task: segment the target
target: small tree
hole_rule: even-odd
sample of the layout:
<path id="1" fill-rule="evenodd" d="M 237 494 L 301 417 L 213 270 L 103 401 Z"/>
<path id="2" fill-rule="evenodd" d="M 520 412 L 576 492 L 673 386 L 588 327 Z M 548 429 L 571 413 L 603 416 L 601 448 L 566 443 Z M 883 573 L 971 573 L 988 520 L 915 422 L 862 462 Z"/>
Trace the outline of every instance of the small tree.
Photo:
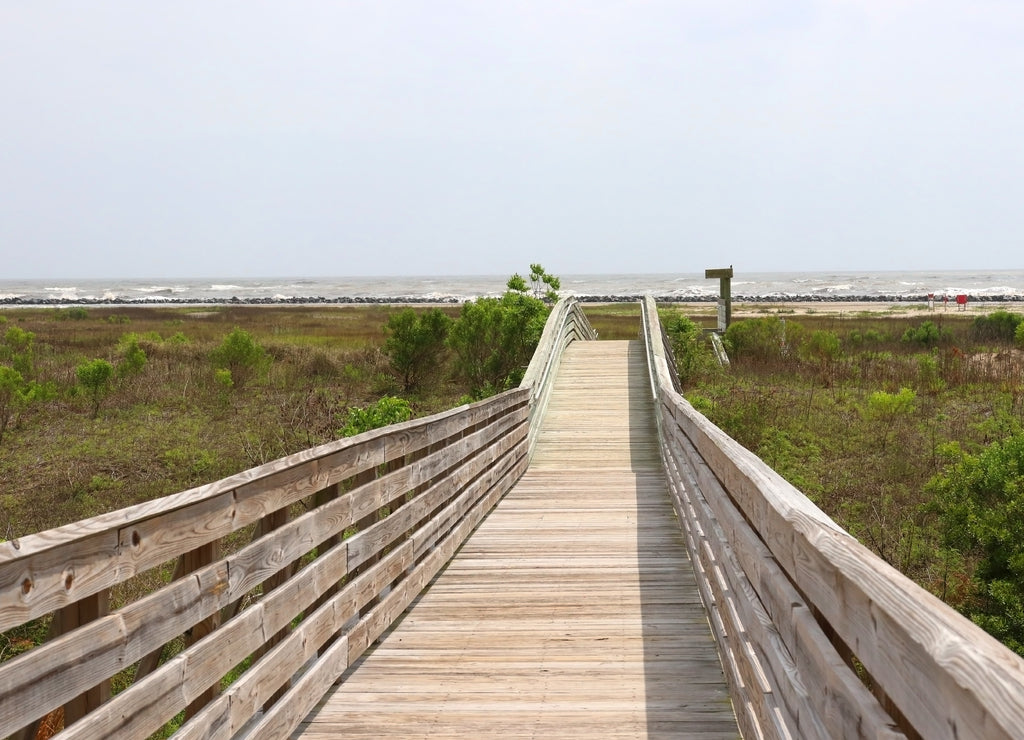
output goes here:
<path id="1" fill-rule="evenodd" d="M 57 391 L 53 383 L 42 383 L 32 380 L 25 380 L 17 370 L 4 365 L 0 365 L 0 442 L 9 427 L 17 423 L 22 413 L 35 404 L 44 403 L 56 397 Z"/>
<path id="2" fill-rule="evenodd" d="M 533 297 L 552 304 L 557 301 L 559 297 L 557 292 L 560 288 L 560 279 L 555 276 L 548 274 L 540 264 L 536 263 L 530 265 L 529 281 L 532 286 Z M 506 286 L 509 291 L 528 294 L 530 289 L 525 280 L 518 272 L 509 278 Z"/>
<path id="3" fill-rule="evenodd" d="M 96 359 L 79 364 L 76 370 L 76 374 L 79 382 L 86 391 L 92 403 L 92 417 L 97 418 L 100 404 L 109 392 L 111 383 L 114 373 L 114 368 L 111 363 L 103 359 Z"/>
<path id="4" fill-rule="evenodd" d="M 31 378 L 35 375 L 34 358 L 34 344 L 35 334 L 12 325 L 6 331 L 4 337 L 4 344 L 0 353 L 0 359 L 10 360 L 12 367 L 16 370 L 25 378 Z"/>
<path id="5" fill-rule="evenodd" d="M 119 345 L 121 357 L 117 367 L 118 376 L 125 377 L 140 374 L 147 361 L 147 355 L 139 344 L 138 336 L 134 334 L 128 334 L 121 338 Z"/>
<path id="6" fill-rule="evenodd" d="M 929 347 L 935 346 L 942 342 L 948 342 L 952 337 L 951 329 L 945 328 L 940 329 L 933 321 L 924 321 L 917 327 L 908 328 L 904 333 L 901 340 L 906 343 L 914 343 Z"/>
<path id="7" fill-rule="evenodd" d="M 210 355 L 216 369 L 226 369 L 230 371 L 234 386 L 240 386 L 269 362 L 264 348 L 258 344 L 249 332 L 236 327 L 225 337 L 221 344 Z"/>
<path id="8" fill-rule="evenodd" d="M 1024 321 L 1024 315 L 1017 314 L 1002 310 L 997 310 L 988 315 L 976 317 L 972 323 L 971 330 L 973 337 L 981 341 L 996 341 L 1009 344 L 1013 342 L 1017 331 Z"/>
<path id="9" fill-rule="evenodd" d="M 513 386 L 520 381 L 542 333 L 548 310 L 542 301 L 520 292 L 509 290 L 500 299 L 484 298 L 464 304 L 462 312 L 450 329 L 448 343 L 455 354 L 456 372 L 468 381 L 474 397 L 482 397 Z"/>
<path id="10" fill-rule="evenodd" d="M 443 366 L 447 338 L 452 320 L 436 307 L 418 315 L 411 307 L 389 317 L 385 330 L 388 335 L 383 348 L 384 353 L 388 356 L 392 367 L 401 379 L 405 392 L 420 386 L 429 378 L 436 376 Z"/>
<path id="11" fill-rule="evenodd" d="M 889 436 L 899 419 L 910 417 L 917 409 L 917 394 L 913 389 L 903 387 L 898 393 L 894 394 L 883 391 L 877 391 L 868 396 L 865 415 L 868 419 L 878 421 L 882 426 L 880 437 L 883 451 L 886 448 Z"/>
<path id="12" fill-rule="evenodd" d="M 557 292 L 560 288 L 560 279 L 547 273 L 539 263 L 530 264 L 530 279 L 534 289 L 534 297 L 542 299 L 552 304 L 558 300 L 558 294 Z"/>
<path id="13" fill-rule="evenodd" d="M 714 365 L 714 359 L 702 328 L 686 316 L 675 315 L 664 320 L 665 329 L 671 343 L 679 379 L 682 384 L 689 383 L 700 373 L 705 371 Z"/>
<path id="14" fill-rule="evenodd" d="M 774 316 L 734 321 L 727 329 L 723 338 L 731 358 L 755 364 L 767 364 L 784 360 L 790 353 L 790 347 L 799 346 L 802 333 L 801 325 L 793 321 L 787 322 Z"/>

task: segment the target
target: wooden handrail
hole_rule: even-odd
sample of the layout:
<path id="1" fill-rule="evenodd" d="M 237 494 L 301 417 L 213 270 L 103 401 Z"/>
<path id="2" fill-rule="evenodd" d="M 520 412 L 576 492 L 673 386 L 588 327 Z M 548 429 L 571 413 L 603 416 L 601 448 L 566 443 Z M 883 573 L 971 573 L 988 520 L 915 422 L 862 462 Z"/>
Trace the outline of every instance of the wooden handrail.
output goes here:
<path id="1" fill-rule="evenodd" d="M 575 341 L 596 339 L 597 335 L 576 299 L 568 298 L 557 301 L 547 320 L 540 340 L 519 387 L 528 389 L 530 393 L 530 419 L 529 452 L 531 459 L 537 436 L 547 405 L 563 352 L 568 345 Z"/>
<path id="2" fill-rule="evenodd" d="M 742 729 L 751 737 L 834 737 L 1015 738 L 1024 726 L 1024 660 L 876 556 L 764 463 L 704 418 L 672 386 L 654 300 L 644 301 L 644 336 L 658 405 L 662 452 L 674 499 L 702 585 L 703 596 L 722 654 Z"/>
<path id="3" fill-rule="evenodd" d="M 70 607 L 85 615 L 65 622 L 58 636 L 0 665 L 0 737 L 33 735 L 38 720 L 64 707 L 69 724 L 60 737 L 145 738 L 188 709 L 181 737 L 233 737 L 245 726 L 245 736 L 286 735 L 311 707 L 328 687 L 402 612 L 527 466 L 529 390 L 517 388 L 488 400 L 317 447 L 201 487 L 0 545 L 0 631 Z M 137 575 L 177 560 L 176 578 L 158 590 L 109 612 L 101 608 L 110 590 Z M 104 690 L 111 678 L 138 663 L 137 680 L 108 701 Z M 237 539 L 244 527 L 256 529 L 254 540 L 226 555 L 228 538 Z M 184 635 L 184 648 L 159 664 L 160 652 Z M 251 664 L 236 677 L 238 665 Z"/>

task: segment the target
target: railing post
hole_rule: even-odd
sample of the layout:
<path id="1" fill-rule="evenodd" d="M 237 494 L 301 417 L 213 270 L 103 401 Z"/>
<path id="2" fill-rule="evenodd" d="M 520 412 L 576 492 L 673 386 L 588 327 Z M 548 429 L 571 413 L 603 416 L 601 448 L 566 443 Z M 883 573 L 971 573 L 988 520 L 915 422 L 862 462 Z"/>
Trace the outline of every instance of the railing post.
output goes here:
<path id="1" fill-rule="evenodd" d="M 181 555 L 178 571 L 184 576 L 216 561 L 219 557 L 219 542 L 213 541 Z M 185 647 L 189 647 L 213 632 L 220 625 L 220 615 L 216 612 L 209 617 L 195 624 L 185 635 Z M 218 682 L 211 686 L 194 700 L 186 709 L 185 714 L 186 719 L 191 718 L 220 693 L 220 686 Z"/>
<path id="2" fill-rule="evenodd" d="M 55 635 L 66 634 L 79 627 L 106 615 L 109 610 L 109 590 L 103 590 L 95 594 L 80 600 L 61 609 L 55 617 L 59 621 Z M 64 705 L 64 723 L 66 727 L 88 714 L 110 698 L 110 681 L 106 680 Z"/>
<path id="3" fill-rule="evenodd" d="M 270 532 L 287 524 L 290 518 L 288 507 L 284 507 L 265 516 L 259 523 L 256 538 L 262 537 Z M 268 578 L 264 583 L 262 591 L 264 597 L 283 584 L 290 578 L 295 563 L 290 563 Z M 258 660 L 284 639 L 289 629 L 285 627 L 269 638 L 254 656 L 254 660 Z M 264 707 L 265 710 L 274 704 L 291 686 L 291 680 L 284 683 L 273 695 Z"/>

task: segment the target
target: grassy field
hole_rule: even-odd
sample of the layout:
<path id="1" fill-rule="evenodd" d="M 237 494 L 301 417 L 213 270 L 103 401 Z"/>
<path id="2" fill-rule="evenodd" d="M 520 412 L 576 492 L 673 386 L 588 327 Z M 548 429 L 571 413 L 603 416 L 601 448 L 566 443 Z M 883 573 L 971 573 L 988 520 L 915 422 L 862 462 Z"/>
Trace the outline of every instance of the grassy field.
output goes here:
<path id="1" fill-rule="evenodd" d="M 385 321 L 401 307 L 371 306 L 278 306 L 23 308 L 0 311 L 0 363 L 13 361 L 12 328 L 31 335 L 31 377 L 54 390 L 53 397 L 14 413 L 0 443 L 0 539 L 11 539 L 203 484 L 338 437 L 350 410 L 402 391 L 382 349 Z M 925 485 L 945 465 L 944 451 L 952 442 L 973 451 L 1024 426 L 1024 359 L 1009 343 L 978 337 L 972 327 L 978 314 L 926 313 L 919 310 L 795 309 L 783 306 L 738 307 L 737 316 L 768 318 L 783 325 L 789 352 L 738 352 L 727 371 L 704 356 L 685 380 L 685 396 L 725 431 L 758 454 L 878 554 L 948 602 L 961 606 L 976 564 L 942 546 Z M 250 333 L 270 360 L 250 378 L 239 377 L 231 388 L 217 382 L 211 354 L 236 327 Z M 118 365 L 132 341 L 146 353 L 142 371 L 116 378 L 95 413 L 76 376 L 76 366 L 98 357 Z M 639 304 L 586 305 L 585 310 L 601 339 L 637 339 L 640 326 Z M 440 378 L 408 399 L 417 417 L 457 405 L 468 390 L 447 377 Z M 664 307 L 664 319 L 685 315 L 704 328 L 715 325 L 714 305 Z M 800 350 L 817 331 L 835 335 L 839 352 L 828 355 Z M 939 338 L 934 343 L 904 340 L 925 321 L 933 322 Z M 903 388 L 914 395 L 912 403 L 899 404 Z M 0 658 L 12 651 L 0 642 Z"/>
<path id="2" fill-rule="evenodd" d="M 978 607 L 979 591 L 975 578 L 981 553 L 950 548 L 929 482 L 946 471 L 949 465 L 1024 430 L 1024 352 L 1009 335 L 997 336 L 991 325 L 978 323 L 978 315 L 907 310 L 889 313 L 877 311 L 795 315 L 779 313 L 763 316 L 758 331 L 730 331 L 734 341 L 731 367 L 725 371 L 709 359 L 697 363 L 684 384 L 684 395 L 717 425 L 768 463 L 877 554 L 942 599 L 959 608 Z"/>
<path id="3" fill-rule="evenodd" d="M 82 309 L 25 308 L 0 311 L 0 337 L 12 327 L 34 334 L 33 359 L 36 380 L 56 387 L 56 398 L 23 411 L 0 441 L 0 537 L 12 538 L 204 483 L 337 437 L 349 409 L 401 391 L 381 349 L 384 323 L 397 306 L 309 306 L 113 307 Z M 870 509 L 862 516 L 873 523 L 886 517 L 878 508 L 909 484 L 889 484 L 851 471 L 860 454 L 871 472 L 879 470 L 879 453 L 893 454 L 887 442 L 899 433 L 904 460 L 930 460 L 925 470 L 915 463 L 908 481 L 935 471 L 937 445 L 952 438 L 979 445 L 991 437 L 999 419 L 1019 417 L 1021 385 L 1018 365 L 1008 347 L 980 345 L 969 337 L 973 316 L 878 310 L 793 314 L 793 308 L 768 306 L 737 308 L 737 315 L 778 315 L 807 332 L 825 330 L 837 333 L 847 354 L 827 367 L 797 359 L 759 363 L 737 358 L 728 374 L 708 365 L 687 392 L 718 424 L 792 478 L 831 513 L 890 556 L 887 539 L 850 516 L 851 509 Z M 116 381 L 93 419 L 88 398 L 77 390 L 75 367 L 86 359 L 105 358 L 116 364 L 126 335 L 135 336 L 148 357 L 142 373 Z M 236 326 L 250 333 L 272 359 L 265 372 L 228 391 L 216 384 L 210 354 Z M 874 390 L 897 391 L 902 385 L 916 389 L 920 401 L 913 419 L 899 419 L 884 429 L 856 409 Z M 631 339 L 639 336 L 638 304 L 587 305 L 586 311 L 601 339 Z M 410 398 L 416 416 L 454 406 L 467 390 L 446 379 Z M 939 348 L 900 342 L 905 331 L 931 316 L 950 336 Z M 715 323 L 713 304 L 669 308 L 708 328 Z M 833 461 L 837 471 L 829 474 L 826 462 L 807 470 L 801 464 L 815 457 Z M 908 463 L 887 462 L 881 467 L 897 479 Z M 922 356 L 935 366 L 931 386 L 922 377 Z M 784 433 L 780 431 L 798 409 L 805 420 Z M 843 432 L 832 439 L 826 424 L 831 418 Z M 840 478 L 865 481 L 855 491 Z M 850 337 L 872 337 L 854 348 Z M 877 493 L 868 507 L 866 487 Z"/>
<path id="4" fill-rule="evenodd" d="M 386 306 L 335 307 L 221 306 L 213 307 L 123 307 L 76 309 L 19 309 L 0 312 L 0 338 L 13 327 L 34 335 L 32 358 L 35 379 L 56 389 L 56 397 L 17 414 L 0 443 L 0 537 L 9 539 L 192 487 L 338 437 L 349 407 L 363 405 L 399 390 L 382 350 L 384 322 L 394 309 Z M 271 362 L 255 376 L 227 390 L 216 382 L 210 354 L 235 327 L 247 331 L 265 350 Z M 139 374 L 116 379 L 93 419 L 90 399 L 79 389 L 75 368 L 84 361 L 101 358 L 117 364 L 128 336 L 135 336 L 147 359 Z M 454 406 L 465 390 L 452 383 L 441 383 L 409 400 L 418 416 Z"/>

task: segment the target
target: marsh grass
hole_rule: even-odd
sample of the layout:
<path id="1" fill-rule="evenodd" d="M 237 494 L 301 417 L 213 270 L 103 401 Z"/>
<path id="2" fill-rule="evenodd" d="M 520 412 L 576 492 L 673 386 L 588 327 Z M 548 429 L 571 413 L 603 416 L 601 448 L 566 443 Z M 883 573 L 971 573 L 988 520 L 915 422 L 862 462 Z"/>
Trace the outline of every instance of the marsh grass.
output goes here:
<path id="1" fill-rule="evenodd" d="M 933 347 L 902 339 L 908 330 L 921 326 L 923 316 L 911 314 L 887 315 L 877 312 L 844 316 L 804 315 L 787 319 L 791 336 L 809 337 L 816 331 L 831 331 L 840 339 L 841 353 L 833 362 L 818 365 L 792 346 L 790 352 L 734 357 L 730 371 L 712 366 L 690 382 L 684 393 L 703 414 L 764 460 L 882 558 L 955 607 L 962 606 L 975 564 L 944 548 L 924 485 L 943 469 L 942 447 L 953 441 L 971 452 L 1024 427 L 1024 352 L 1010 345 L 978 340 L 972 326 L 973 317 L 929 316 L 942 329 L 943 339 Z"/>
<path id="2" fill-rule="evenodd" d="M 15 326 L 34 335 L 35 379 L 56 385 L 57 398 L 24 411 L 0 444 L 0 537 L 11 539 L 216 480 L 256 465 L 336 438 L 349 407 L 369 403 L 393 386 L 387 359 L 381 352 L 384 323 L 396 307 L 374 305 L 327 307 L 279 306 L 154 307 L 136 306 L 78 309 L 20 308 L 2 312 L 5 327 Z M 124 335 L 134 335 L 147 358 L 139 374 L 118 379 L 93 420 L 88 400 L 76 387 L 75 366 L 97 357 L 116 363 Z M 250 333 L 272 359 L 263 373 L 228 390 L 216 384 L 210 354 L 234 327 Z M 443 381 L 409 400 L 417 416 L 455 405 L 465 389 Z"/>
<path id="3" fill-rule="evenodd" d="M 350 410 L 401 390 L 382 348 L 387 318 L 402 307 L 372 306 L 303 306 L 129 307 L 58 309 L 11 309 L 0 312 L 0 325 L 34 333 L 34 379 L 56 385 L 57 397 L 23 411 L 0 443 L 0 538 L 12 539 L 200 485 L 339 437 Z M 1024 355 L 1008 345 L 971 338 L 971 318 L 940 314 L 936 322 L 949 333 L 939 346 L 925 347 L 902 341 L 905 331 L 921 324 L 921 315 L 862 312 L 794 316 L 789 308 L 760 314 L 788 322 L 792 337 L 825 330 L 838 335 L 843 352 L 834 362 L 808 361 L 796 350 L 756 362 L 735 361 L 728 373 L 708 362 L 687 387 L 686 396 L 718 425 L 764 459 L 882 557 L 952 604 L 963 598 L 974 564 L 942 549 L 923 491 L 925 482 L 943 466 L 938 450 L 950 440 L 975 449 L 1024 424 Z M 88 399 L 76 390 L 75 365 L 95 357 L 117 362 L 127 333 L 135 336 L 147 359 L 140 373 L 119 378 L 93 420 Z M 267 367 L 240 387 L 218 384 L 210 354 L 235 327 L 250 333 L 271 358 Z M 640 304 L 591 304 L 583 308 L 601 339 L 637 339 L 640 328 Z M 416 417 L 456 406 L 468 390 L 444 377 L 407 398 Z M 888 419 L 884 436 L 868 409 L 873 392 L 897 393 L 906 387 L 916 394 L 914 410 Z M 45 619 L 0 635 L 0 661 L 29 648 L 46 637 Z M 171 564 L 121 586 L 112 596 L 112 609 L 169 580 Z M 716 309 L 710 304 L 685 313 L 705 329 L 715 326 Z M 226 547 L 242 546 L 248 535 L 242 531 Z M 454 318 L 459 307 L 442 309 Z"/>

